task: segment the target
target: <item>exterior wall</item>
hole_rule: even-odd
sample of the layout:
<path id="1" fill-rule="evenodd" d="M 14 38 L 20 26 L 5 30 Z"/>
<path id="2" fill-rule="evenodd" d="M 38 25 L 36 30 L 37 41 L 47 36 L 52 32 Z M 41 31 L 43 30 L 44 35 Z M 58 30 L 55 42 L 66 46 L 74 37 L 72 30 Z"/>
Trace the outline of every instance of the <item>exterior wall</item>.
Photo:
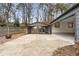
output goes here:
<path id="1" fill-rule="evenodd" d="M 75 31 L 76 38 L 76 42 L 79 42 L 79 9 L 78 9 L 75 15 L 76 19 L 76 23 L 74 24 L 76 24 Z"/>
<path id="2" fill-rule="evenodd" d="M 48 26 L 47 28 L 48 30 L 48 34 L 52 34 L 52 26 Z"/>
<path id="3" fill-rule="evenodd" d="M 72 28 L 68 28 L 68 22 L 62 22 L 61 21 L 60 26 L 59 28 L 55 28 L 54 23 L 52 26 L 52 33 L 74 33 L 74 27 Z"/>

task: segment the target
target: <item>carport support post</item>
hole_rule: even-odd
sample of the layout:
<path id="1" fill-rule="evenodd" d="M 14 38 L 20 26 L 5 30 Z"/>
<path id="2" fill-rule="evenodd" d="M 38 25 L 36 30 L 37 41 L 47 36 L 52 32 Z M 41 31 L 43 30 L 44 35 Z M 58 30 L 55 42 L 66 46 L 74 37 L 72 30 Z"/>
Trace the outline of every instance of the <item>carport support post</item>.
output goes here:
<path id="1" fill-rule="evenodd" d="M 52 25 L 49 25 L 48 28 L 48 34 L 52 34 Z"/>
<path id="2" fill-rule="evenodd" d="M 75 14 L 75 45 L 76 51 L 76 55 L 79 55 L 79 7 L 77 11 Z"/>

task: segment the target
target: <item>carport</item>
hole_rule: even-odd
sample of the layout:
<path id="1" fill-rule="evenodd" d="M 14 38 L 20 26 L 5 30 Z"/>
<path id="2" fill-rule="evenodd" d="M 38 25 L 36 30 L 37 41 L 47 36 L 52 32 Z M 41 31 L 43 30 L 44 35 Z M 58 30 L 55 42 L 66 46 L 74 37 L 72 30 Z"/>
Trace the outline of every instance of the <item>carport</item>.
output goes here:
<path id="1" fill-rule="evenodd" d="M 28 33 L 31 34 L 51 34 L 51 25 L 47 24 L 48 23 L 39 22 L 35 22 L 33 23 L 28 25 Z"/>
<path id="2" fill-rule="evenodd" d="M 52 26 L 52 34 L 54 34 L 64 36 L 68 36 L 69 38 L 69 36 L 73 38 L 74 38 L 75 43 L 77 41 L 78 43 L 79 37 L 79 4 L 77 4 L 71 8 L 61 15 L 51 22 Z"/>

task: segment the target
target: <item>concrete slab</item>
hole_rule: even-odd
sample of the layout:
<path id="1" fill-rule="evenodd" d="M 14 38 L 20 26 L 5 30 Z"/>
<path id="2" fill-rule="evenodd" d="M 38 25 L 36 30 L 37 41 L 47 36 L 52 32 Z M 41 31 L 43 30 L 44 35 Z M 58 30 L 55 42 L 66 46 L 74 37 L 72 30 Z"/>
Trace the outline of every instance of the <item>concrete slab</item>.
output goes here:
<path id="1" fill-rule="evenodd" d="M 53 35 L 41 34 L 27 34 L 29 35 L 25 35 L 18 38 L 5 43 L 0 45 L 0 55 L 3 56 L 8 56 L 6 55 L 11 56 L 50 56 L 53 54 L 53 50 L 54 52 L 57 48 L 62 47 L 67 45 L 71 45 L 74 43 L 71 41 L 65 40 L 67 39 L 63 37 L 63 38 L 60 36 Z"/>

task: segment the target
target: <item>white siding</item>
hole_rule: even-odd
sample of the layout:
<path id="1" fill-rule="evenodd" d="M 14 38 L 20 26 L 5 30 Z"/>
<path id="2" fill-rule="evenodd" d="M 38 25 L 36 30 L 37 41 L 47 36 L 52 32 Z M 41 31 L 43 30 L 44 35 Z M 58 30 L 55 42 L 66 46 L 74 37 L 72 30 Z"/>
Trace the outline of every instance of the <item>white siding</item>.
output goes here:
<path id="1" fill-rule="evenodd" d="M 79 41 L 79 10 L 77 11 L 75 17 L 76 15 L 76 41 Z"/>
<path id="2" fill-rule="evenodd" d="M 74 27 L 72 28 L 68 28 L 68 22 L 61 22 L 60 24 L 60 28 L 55 28 L 53 23 L 52 27 L 52 33 L 74 33 Z"/>

